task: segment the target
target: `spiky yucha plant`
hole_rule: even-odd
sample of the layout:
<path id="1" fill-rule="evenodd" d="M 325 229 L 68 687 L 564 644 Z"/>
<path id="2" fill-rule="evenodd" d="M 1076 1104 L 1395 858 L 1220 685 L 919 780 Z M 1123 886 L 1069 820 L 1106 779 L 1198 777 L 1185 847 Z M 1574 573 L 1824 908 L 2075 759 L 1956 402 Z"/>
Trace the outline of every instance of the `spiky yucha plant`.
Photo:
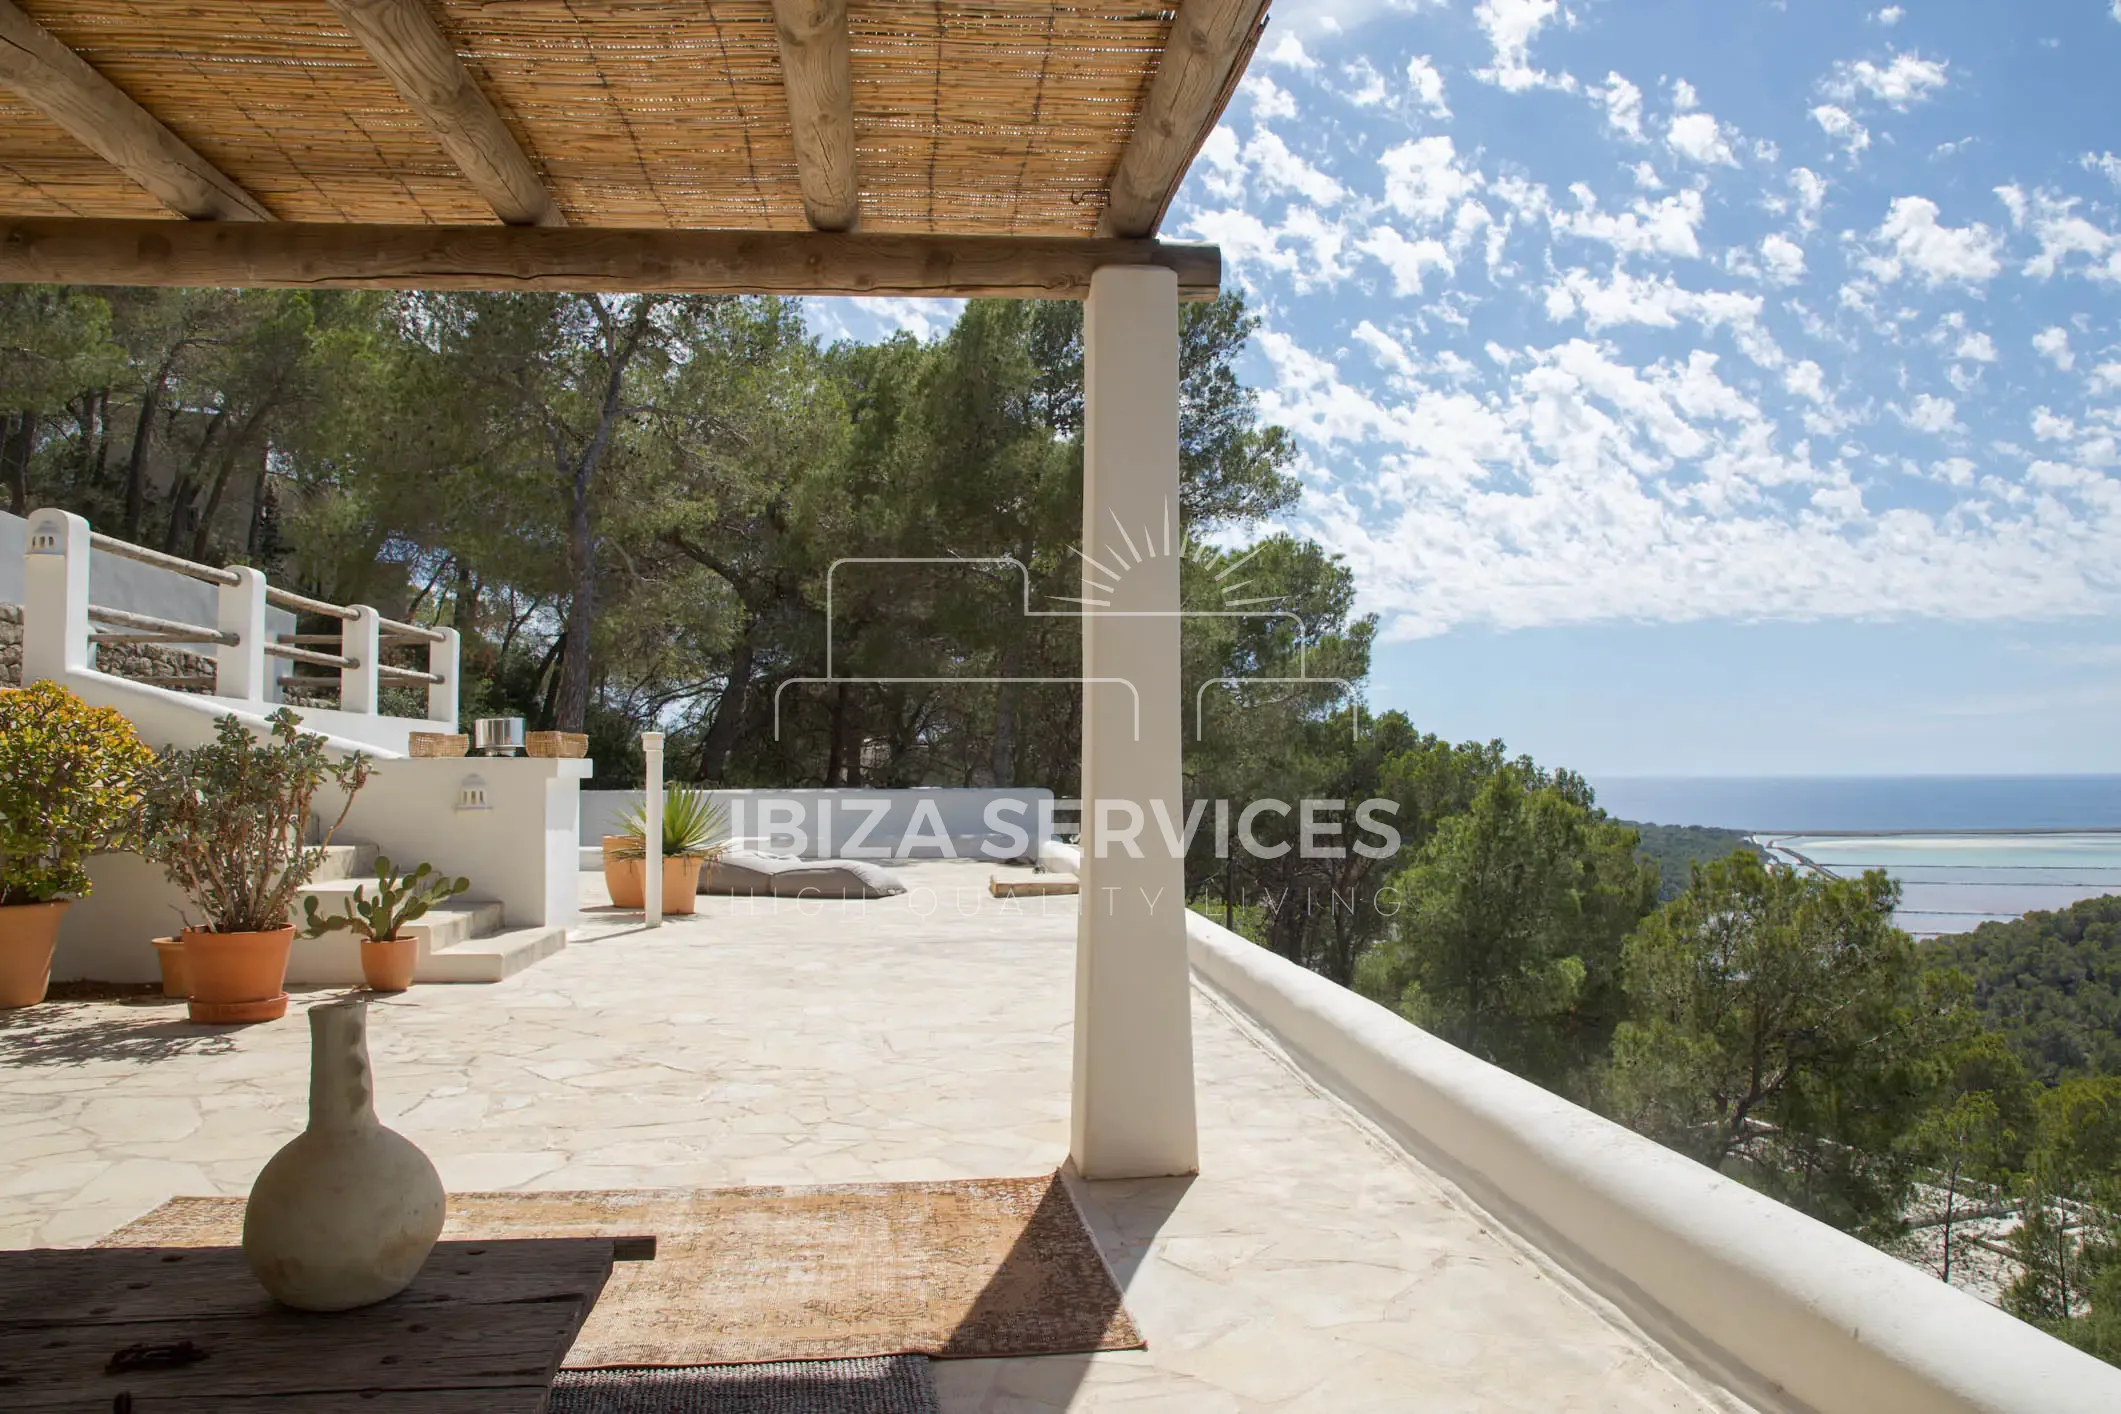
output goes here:
<path id="1" fill-rule="evenodd" d="M 714 861 L 728 848 L 726 816 L 722 806 L 705 790 L 674 789 L 666 792 L 662 820 L 662 857 Z M 613 857 L 620 860 L 640 860 L 646 856 L 646 805 L 645 800 L 632 805 L 619 822 L 617 833 L 626 841 L 613 850 Z"/>
<path id="2" fill-rule="evenodd" d="M 344 928 L 369 941 L 382 942 L 399 938 L 404 927 L 425 915 L 432 906 L 469 890 L 469 878 L 439 875 L 426 861 L 407 874 L 396 874 L 388 857 L 378 856 L 375 862 L 378 889 L 371 899 L 364 886 L 357 887 L 352 898 L 342 902 L 342 911 L 335 915 L 323 915 L 314 896 L 304 898 L 305 936 L 312 938 Z"/>

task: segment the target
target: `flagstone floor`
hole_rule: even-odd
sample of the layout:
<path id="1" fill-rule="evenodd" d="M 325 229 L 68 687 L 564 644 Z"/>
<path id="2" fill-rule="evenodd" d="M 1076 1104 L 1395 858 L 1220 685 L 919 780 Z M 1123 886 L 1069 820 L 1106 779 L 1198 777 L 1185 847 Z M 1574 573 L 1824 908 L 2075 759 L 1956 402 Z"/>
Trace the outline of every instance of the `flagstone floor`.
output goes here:
<path id="1" fill-rule="evenodd" d="M 566 951 L 499 985 L 425 986 L 371 1007 L 370 1037 L 381 1116 L 428 1150 L 451 1189 L 787 1184 L 1042 1174 L 1066 1159 L 1075 900 L 988 898 L 989 865 L 908 864 L 908 895 L 862 905 L 702 899 L 702 913 L 649 934 L 628 920 L 591 914 Z M 1742 1408 L 1688 1373 L 1277 1057 L 1217 1002 L 1195 993 L 1202 1159 L 1198 1179 L 1074 1186 L 1149 1348 L 1081 1357 L 936 1363 L 945 1411 L 1227 1411 L 1618 1412 Z M 230 1031 L 189 1026 L 179 1003 L 56 1003 L 0 1016 L 0 1247 L 86 1244 L 176 1194 L 244 1193 L 265 1159 L 304 1123 L 307 1035 L 300 1008 L 335 993 L 302 994 L 284 1021 Z M 583 876 L 585 902 L 604 902 L 599 879 Z"/>

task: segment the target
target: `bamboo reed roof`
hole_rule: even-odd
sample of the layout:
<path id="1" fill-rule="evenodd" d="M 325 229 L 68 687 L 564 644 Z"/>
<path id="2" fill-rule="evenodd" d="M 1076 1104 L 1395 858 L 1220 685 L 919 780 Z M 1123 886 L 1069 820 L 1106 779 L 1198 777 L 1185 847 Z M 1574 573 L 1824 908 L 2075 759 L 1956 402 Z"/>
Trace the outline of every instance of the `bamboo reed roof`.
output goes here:
<path id="1" fill-rule="evenodd" d="M 422 0 L 570 227 L 809 229 L 772 0 Z M 861 232 L 1085 237 L 1096 233 L 1119 162 L 1135 132 L 1181 2 L 1169 0 L 845 0 Z M 495 210 L 326 0 L 15 0 L 25 13 L 282 222 L 490 225 Z M 176 214 L 73 135 L 0 85 L 0 216 L 134 218 Z M 1216 112 L 1244 64 L 1241 56 L 1213 99 Z M 1181 171 L 1207 129 L 1182 137 Z"/>

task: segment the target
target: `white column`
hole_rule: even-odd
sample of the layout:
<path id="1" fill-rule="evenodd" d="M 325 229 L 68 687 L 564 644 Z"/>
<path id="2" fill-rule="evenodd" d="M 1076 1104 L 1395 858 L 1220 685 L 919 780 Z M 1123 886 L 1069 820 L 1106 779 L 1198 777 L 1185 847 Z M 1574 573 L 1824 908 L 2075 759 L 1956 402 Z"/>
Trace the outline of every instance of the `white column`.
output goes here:
<path id="1" fill-rule="evenodd" d="M 460 711 L 459 693 L 461 644 L 459 631 L 452 629 L 442 629 L 443 639 L 429 644 L 426 671 L 442 679 L 441 683 L 429 685 L 427 691 L 427 716 L 430 721 L 445 724 L 444 731 L 457 731 Z"/>
<path id="2" fill-rule="evenodd" d="M 1084 597 L 1108 604 L 1088 607 L 1083 625 L 1085 677 L 1128 684 L 1085 684 L 1082 752 L 1083 836 L 1076 985 L 1071 1153 L 1078 1170 L 1090 1180 L 1194 1173 L 1198 1168 L 1182 857 L 1168 846 L 1155 812 L 1181 824 L 1180 533 L 1178 518 L 1178 348 L 1176 276 L 1166 269 L 1106 268 L 1094 274 L 1085 317 Z M 1131 843 L 1118 838 L 1138 818 Z"/>
<path id="3" fill-rule="evenodd" d="M 79 515 L 54 509 L 40 509 L 29 518 L 24 559 L 22 668 L 20 681 L 25 685 L 46 679 L 64 683 L 69 671 L 91 667 L 90 622 L 88 616 L 91 543 L 89 523 Z"/>
<path id="4" fill-rule="evenodd" d="M 372 715 L 378 712 L 380 676 L 377 670 L 381 653 L 380 616 L 372 607 L 362 605 L 348 606 L 352 617 L 342 621 L 340 654 L 354 661 L 356 667 L 340 669 L 340 711 Z"/>
<path id="5" fill-rule="evenodd" d="M 645 761 L 644 896 L 645 921 L 648 928 L 659 928 L 662 921 L 662 848 L 664 789 L 664 734 L 660 732 L 644 732 L 641 738 Z"/>
<path id="6" fill-rule="evenodd" d="M 250 567 L 234 567 L 238 583 L 217 588 L 217 628 L 237 635 L 237 643 L 215 646 L 216 677 L 215 696 L 261 703 L 269 696 L 268 660 L 264 651 L 267 639 L 266 614 L 266 580 L 262 573 Z"/>

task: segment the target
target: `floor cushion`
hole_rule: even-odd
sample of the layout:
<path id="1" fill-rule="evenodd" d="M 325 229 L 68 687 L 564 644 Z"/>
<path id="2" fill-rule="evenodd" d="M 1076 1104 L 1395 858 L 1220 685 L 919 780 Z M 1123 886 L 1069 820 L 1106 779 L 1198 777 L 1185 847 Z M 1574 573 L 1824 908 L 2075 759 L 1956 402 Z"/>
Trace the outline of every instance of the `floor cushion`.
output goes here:
<path id="1" fill-rule="evenodd" d="M 853 860 L 812 860 L 745 849 L 731 849 L 702 871 L 699 892 L 720 895 L 828 898 L 883 898 L 905 893 L 905 886 L 877 863 Z"/>

